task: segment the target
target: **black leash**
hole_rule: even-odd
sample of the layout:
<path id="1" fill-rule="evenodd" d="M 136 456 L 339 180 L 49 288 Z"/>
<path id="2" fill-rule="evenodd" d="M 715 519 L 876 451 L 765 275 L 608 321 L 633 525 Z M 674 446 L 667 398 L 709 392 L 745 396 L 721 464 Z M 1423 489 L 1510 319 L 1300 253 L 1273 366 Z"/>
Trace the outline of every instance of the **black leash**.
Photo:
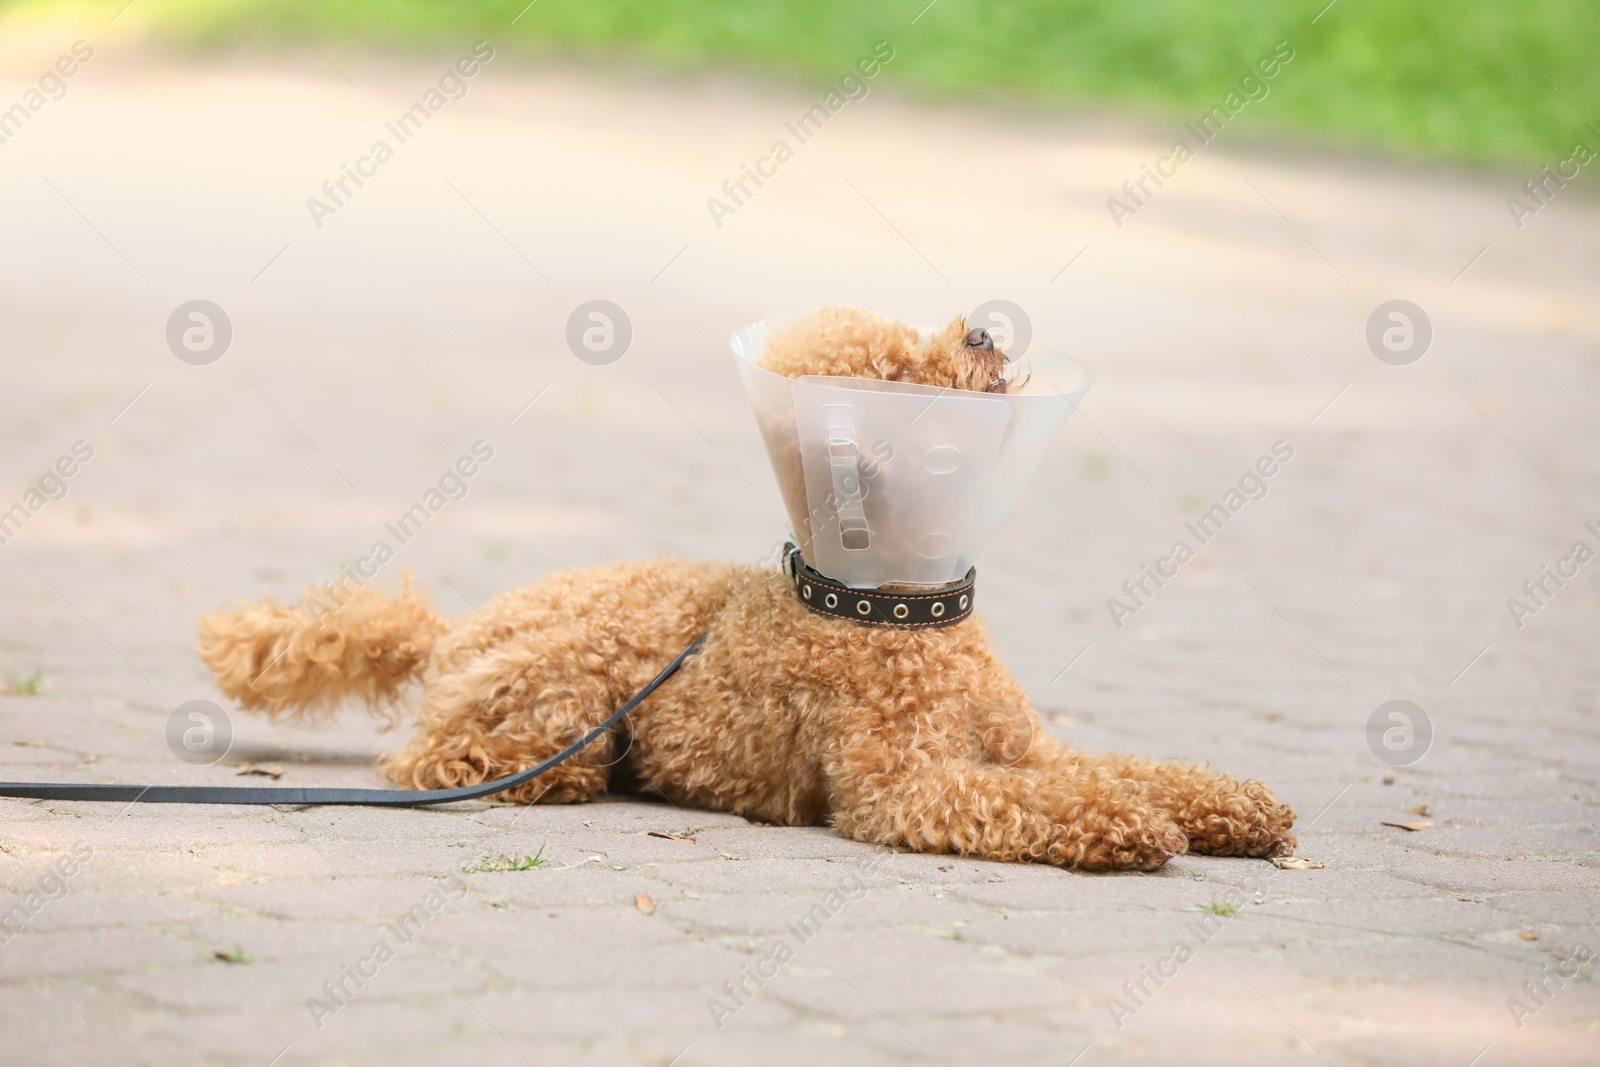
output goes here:
<path id="1" fill-rule="evenodd" d="M 172 803 L 280 805 L 346 805 L 400 807 L 419 807 L 480 798 L 520 786 L 551 770 L 596 741 L 664 683 L 699 649 L 708 634 L 702 634 L 627 702 L 572 745 L 543 762 L 512 775 L 489 782 L 460 788 L 424 790 L 335 788 L 175 786 L 47 783 L 0 783 L 0 797 L 51 800 Z"/>

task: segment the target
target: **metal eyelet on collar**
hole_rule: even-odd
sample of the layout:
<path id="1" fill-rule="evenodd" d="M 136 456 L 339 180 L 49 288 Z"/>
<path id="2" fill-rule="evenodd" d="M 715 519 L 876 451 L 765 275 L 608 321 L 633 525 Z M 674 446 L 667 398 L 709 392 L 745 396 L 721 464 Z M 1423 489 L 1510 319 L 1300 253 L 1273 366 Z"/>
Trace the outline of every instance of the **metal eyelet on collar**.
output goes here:
<path id="1" fill-rule="evenodd" d="M 824 602 L 828 608 L 836 608 L 838 604 L 838 599 L 836 595 L 832 593 L 826 595 Z"/>
<path id="2" fill-rule="evenodd" d="M 896 619 L 905 619 L 909 614 L 909 609 L 907 605 L 903 603 L 898 603 L 893 609 L 893 614 Z"/>
<path id="3" fill-rule="evenodd" d="M 936 618 L 942 617 L 945 613 L 945 604 L 941 601 L 934 603 L 931 607 L 931 614 Z"/>
<path id="4" fill-rule="evenodd" d="M 865 616 L 870 614 L 871 610 L 871 603 L 864 599 L 858 601 L 856 605 L 856 610 L 858 614 Z"/>

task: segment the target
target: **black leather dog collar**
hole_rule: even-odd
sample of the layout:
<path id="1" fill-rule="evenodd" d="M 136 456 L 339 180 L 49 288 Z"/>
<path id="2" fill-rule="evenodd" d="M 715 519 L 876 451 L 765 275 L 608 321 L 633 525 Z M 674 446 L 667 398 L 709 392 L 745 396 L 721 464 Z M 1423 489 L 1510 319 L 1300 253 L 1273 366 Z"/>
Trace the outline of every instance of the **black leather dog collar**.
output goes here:
<path id="1" fill-rule="evenodd" d="M 943 627 L 963 621 L 973 613 L 975 567 L 961 581 L 930 589 L 906 591 L 852 589 L 821 574 L 807 565 L 798 547 L 790 544 L 787 548 L 785 569 L 802 604 L 814 613 L 869 626 L 903 629 L 917 629 Z"/>

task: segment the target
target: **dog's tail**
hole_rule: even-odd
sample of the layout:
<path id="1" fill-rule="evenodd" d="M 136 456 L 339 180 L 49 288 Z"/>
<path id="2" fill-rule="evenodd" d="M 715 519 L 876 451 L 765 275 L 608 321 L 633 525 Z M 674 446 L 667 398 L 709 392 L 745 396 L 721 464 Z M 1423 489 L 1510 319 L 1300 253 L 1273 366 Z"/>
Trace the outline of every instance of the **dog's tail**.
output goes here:
<path id="1" fill-rule="evenodd" d="M 327 720 L 346 698 L 359 698 L 371 712 L 392 718 L 400 689 L 420 674 L 445 624 L 422 595 L 412 589 L 410 575 L 403 573 L 404 587 L 398 600 L 366 587 L 309 586 L 300 604 L 291 606 L 270 600 L 203 616 L 199 623 L 198 650 L 223 692 L 248 710 L 264 710 L 275 719 Z"/>

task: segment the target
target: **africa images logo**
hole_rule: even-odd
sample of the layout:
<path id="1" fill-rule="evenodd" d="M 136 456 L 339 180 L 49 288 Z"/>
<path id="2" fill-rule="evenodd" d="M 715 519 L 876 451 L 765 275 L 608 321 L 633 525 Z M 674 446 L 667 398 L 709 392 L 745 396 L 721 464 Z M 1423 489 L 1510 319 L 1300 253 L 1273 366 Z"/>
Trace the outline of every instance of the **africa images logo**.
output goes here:
<path id="1" fill-rule="evenodd" d="M 1111 196 L 1105 202 L 1111 219 L 1120 230 L 1125 218 L 1135 214 L 1154 197 L 1150 182 L 1158 189 L 1179 173 L 1179 167 L 1191 160 L 1221 134 L 1222 130 L 1252 102 L 1264 100 L 1270 93 L 1270 83 L 1297 54 L 1288 40 L 1277 42 L 1272 53 L 1258 59 L 1253 70 L 1248 71 L 1240 78 L 1236 89 L 1230 89 L 1217 104 L 1194 120 L 1185 123 L 1185 131 L 1196 140 L 1192 147 L 1187 137 L 1176 138 L 1169 153 L 1156 160 L 1154 166 L 1142 163 L 1140 176 L 1123 182 L 1123 197 Z"/>
<path id="2" fill-rule="evenodd" d="M 784 122 L 784 128 L 794 137 L 794 145 L 784 138 L 775 140 L 766 153 L 756 159 L 754 165 L 742 164 L 740 176 L 723 182 L 722 191 L 727 200 L 714 196 L 707 199 L 706 204 L 712 220 L 720 230 L 725 216 L 731 216 L 753 196 L 750 182 L 758 189 L 778 174 L 779 167 L 795 157 L 795 146 L 804 144 L 821 131 L 827 122 L 850 103 L 864 100 L 870 92 L 869 82 L 896 56 L 895 48 L 885 40 L 877 43 L 870 55 L 864 56 L 828 90 L 820 100 L 792 121 Z"/>
<path id="3" fill-rule="evenodd" d="M 383 137 L 374 141 L 367 152 L 355 160 L 354 166 L 341 163 L 339 176 L 323 182 L 322 189 L 325 199 L 314 196 L 307 198 L 306 205 L 314 225 L 320 230 L 324 217 L 336 214 L 368 180 L 377 175 L 379 166 L 392 160 L 396 154 L 395 145 L 403 145 L 416 136 L 431 117 L 442 110 L 448 102 L 464 98 L 470 91 L 466 80 L 476 76 L 482 68 L 495 58 L 495 49 L 485 41 L 478 41 L 468 55 L 462 57 L 437 78 L 437 88 L 429 87 L 418 102 L 414 103 L 393 121 L 385 123 L 385 129 L 394 138 L 395 146 Z"/>

